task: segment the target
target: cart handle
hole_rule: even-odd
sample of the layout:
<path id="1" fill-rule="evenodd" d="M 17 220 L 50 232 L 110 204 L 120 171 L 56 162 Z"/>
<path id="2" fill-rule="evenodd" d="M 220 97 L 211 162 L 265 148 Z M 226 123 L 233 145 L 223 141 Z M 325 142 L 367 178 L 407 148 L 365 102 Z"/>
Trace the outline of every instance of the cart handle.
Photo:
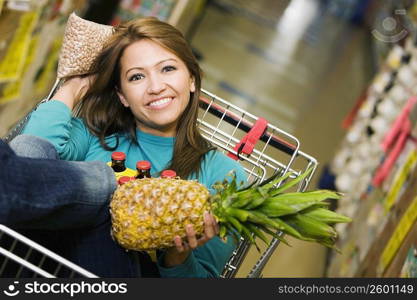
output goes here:
<path id="1" fill-rule="evenodd" d="M 229 157 L 235 160 L 238 160 L 241 153 L 248 155 L 252 154 L 254 148 L 256 144 L 267 128 L 268 122 L 263 118 L 258 118 L 254 125 L 250 130 L 241 140 L 234 148 L 234 151 L 238 154 L 236 155 L 230 151 L 228 154 Z"/>

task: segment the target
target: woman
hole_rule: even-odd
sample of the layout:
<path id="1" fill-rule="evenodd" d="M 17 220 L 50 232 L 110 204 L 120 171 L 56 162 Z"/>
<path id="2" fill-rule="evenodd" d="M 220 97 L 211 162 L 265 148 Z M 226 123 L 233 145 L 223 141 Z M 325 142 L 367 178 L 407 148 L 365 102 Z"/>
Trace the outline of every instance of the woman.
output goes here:
<path id="1" fill-rule="evenodd" d="M 170 25 L 153 18 L 145 18 L 132 21 L 118 27 L 91 68 L 91 77 L 74 78 L 66 82 L 54 96 L 54 100 L 43 104 L 33 113 L 24 133 L 48 139 L 56 148 L 61 159 L 90 161 L 97 160 L 109 162 L 112 151 L 123 151 L 127 154 L 126 166 L 133 169 L 138 159 L 151 161 L 153 177 L 165 169 L 173 169 L 182 178 L 197 179 L 209 188 L 217 181 L 222 181 L 231 170 L 236 171 L 238 181 L 246 181 L 246 176 L 240 165 L 214 149 L 199 133 L 196 124 L 201 77 L 199 66 L 188 45 L 180 32 Z M 162 277 L 218 277 L 235 246 L 230 238 L 226 244 L 216 236 L 217 226 L 212 215 L 205 214 L 205 235 L 197 237 L 191 225 L 186 228 L 187 240 L 183 241 L 179 236 L 174 239 L 175 246 L 158 254 L 157 267 Z M 63 250 L 66 256 L 100 276 L 113 277 L 148 276 L 143 264 L 150 262 L 148 257 L 138 256 L 142 263 L 142 275 L 137 267 L 137 254 L 123 250 L 112 241 L 109 234 L 110 220 L 93 232 L 85 232 L 73 247 Z M 71 112 L 76 106 L 81 118 L 71 118 Z M 82 254 L 80 249 L 94 253 L 95 257 Z M 113 268 L 117 264 L 117 271 Z"/>

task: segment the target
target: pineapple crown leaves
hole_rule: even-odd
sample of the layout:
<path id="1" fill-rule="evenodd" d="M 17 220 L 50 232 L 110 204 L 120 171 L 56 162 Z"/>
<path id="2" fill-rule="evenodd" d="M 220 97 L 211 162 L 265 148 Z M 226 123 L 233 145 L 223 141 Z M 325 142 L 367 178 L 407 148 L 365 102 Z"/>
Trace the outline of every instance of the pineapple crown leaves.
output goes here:
<path id="1" fill-rule="evenodd" d="M 237 191 L 238 187 L 236 176 L 234 169 L 227 174 L 225 180 L 224 178 L 223 182 L 219 181 L 215 182 L 212 186 L 216 191 L 217 194 L 221 195 L 222 200 L 226 199 L 228 196 L 233 195 L 233 193 Z M 226 179 L 230 177 L 230 181 Z M 243 185 L 243 181 L 239 184 Z"/>
<path id="2" fill-rule="evenodd" d="M 299 214 L 285 218 L 284 217 L 285 222 L 289 224 L 294 228 L 295 228 L 300 232 L 303 237 L 307 238 L 318 239 L 318 240 L 323 239 L 330 239 L 334 241 L 337 237 L 337 233 L 334 228 L 325 223 L 305 215 Z"/>
<path id="3" fill-rule="evenodd" d="M 318 206 L 312 206 L 304 211 L 303 214 L 304 215 L 317 220 L 323 222 L 327 224 L 346 223 L 348 223 L 352 221 L 352 219 L 348 217 L 329 210 Z"/>
<path id="4" fill-rule="evenodd" d="M 342 194 L 328 190 L 320 190 L 305 192 L 285 192 L 295 186 L 311 174 L 312 167 L 298 176 L 291 171 L 283 175 L 279 172 L 260 183 L 254 182 L 249 185 L 239 189 L 236 182 L 235 173 L 230 173 L 231 180 L 218 183 L 217 188 L 218 193 L 212 197 L 217 203 L 214 213 L 219 221 L 221 232 L 220 236 L 224 238 L 228 233 L 236 240 L 241 236 L 260 249 L 256 244 L 256 237 L 268 244 L 265 233 L 289 245 L 282 233 L 287 234 L 301 240 L 319 243 L 327 247 L 336 249 L 334 245 L 337 238 L 337 233 L 331 225 L 337 223 L 351 222 L 350 218 L 338 214 L 327 209 L 328 205 L 327 199 L 340 199 Z M 287 180 L 295 175 L 295 179 Z"/>
<path id="5" fill-rule="evenodd" d="M 281 176 L 279 175 L 283 174 L 281 172 L 277 172 L 268 178 L 264 180 L 260 183 L 256 180 L 249 184 L 250 185 L 245 186 L 238 190 L 238 192 L 243 192 L 250 189 L 255 185 L 258 184 L 258 187 L 263 187 L 263 189 L 268 190 L 278 183 L 286 179 L 292 174 L 291 172 L 287 172 L 285 175 Z"/>
<path id="6" fill-rule="evenodd" d="M 293 175 L 293 173 L 291 172 L 286 172 L 283 176 L 277 177 L 282 173 L 278 172 L 267 179 L 260 183 L 260 186 L 265 188 L 266 189 L 270 189 L 274 187 L 277 184 L 286 180 L 289 176 Z"/>
<path id="7" fill-rule="evenodd" d="M 340 195 L 335 192 L 327 190 L 316 190 L 318 191 L 302 192 L 286 193 L 271 197 L 265 200 L 259 208 L 260 211 L 272 217 L 278 217 L 290 214 L 294 214 L 313 206 L 318 207 L 326 207 L 330 204 L 323 200 L 332 199 L 339 199 Z"/>
<path id="8" fill-rule="evenodd" d="M 274 238 L 287 245 L 288 246 L 292 247 L 291 246 L 287 240 L 283 237 L 283 232 L 278 232 L 278 233 L 271 230 L 267 227 L 260 225 L 259 224 L 259 229 L 260 229 L 264 232 L 270 235 Z"/>
<path id="9" fill-rule="evenodd" d="M 280 172 L 278 172 L 262 182 L 254 190 L 255 181 L 249 185 L 237 191 L 238 197 L 232 201 L 231 206 L 238 208 L 244 207 L 247 209 L 253 209 L 259 206 L 272 195 L 276 195 L 283 192 L 288 189 L 295 185 L 302 180 L 308 176 L 311 172 L 313 168 L 309 168 L 306 172 L 292 180 L 286 183 L 282 186 L 276 189 L 275 186 L 287 180 L 290 176 L 295 174 L 292 172 L 287 172 L 282 177 Z M 252 200 L 252 198 L 256 198 L 256 200 Z"/>
<path id="10" fill-rule="evenodd" d="M 296 178 L 284 183 L 283 185 L 274 190 L 274 195 L 276 195 L 284 192 L 290 188 L 294 186 L 306 178 L 310 175 L 313 169 L 313 167 L 310 168 L 305 171 L 305 172 L 298 176 Z M 287 174 L 290 173 L 289 171 Z"/>

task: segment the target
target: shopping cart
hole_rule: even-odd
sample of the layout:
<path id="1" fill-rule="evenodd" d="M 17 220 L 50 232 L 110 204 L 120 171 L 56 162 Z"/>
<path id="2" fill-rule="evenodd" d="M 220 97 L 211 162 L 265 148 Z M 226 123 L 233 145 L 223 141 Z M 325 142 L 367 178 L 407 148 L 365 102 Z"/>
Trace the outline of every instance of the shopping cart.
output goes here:
<path id="1" fill-rule="evenodd" d="M 0 224 L 0 277 L 6 277 L 17 278 L 22 277 L 69 278 L 80 277 L 93 278 L 97 278 L 97 276 L 40 245 L 8 227 L 4 225 Z"/>
<path id="2" fill-rule="evenodd" d="M 278 128 L 232 104 L 202 89 L 202 96 L 200 100 L 200 112 L 198 122 L 203 136 L 222 151 L 238 161 L 245 169 L 248 174 L 248 182 L 261 181 L 277 173 L 284 174 L 290 171 L 296 177 L 311 168 L 312 172 L 306 179 L 302 180 L 296 188 L 297 191 L 305 191 L 317 167 L 316 159 L 300 150 L 300 143 L 296 137 Z M 225 267 L 222 274 L 223 278 L 234 278 L 247 255 L 251 245 L 242 238 Z M 247 276 L 249 278 L 256 278 L 261 277 L 264 268 L 279 244 L 279 240 L 274 238 L 256 262 Z"/>
<path id="3" fill-rule="evenodd" d="M 300 143 L 295 137 L 257 117 L 222 99 L 202 89 L 199 106 L 198 125 L 203 136 L 223 152 L 239 162 L 244 168 L 248 174 L 248 182 L 261 181 L 270 176 L 278 173 L 282 175 L 288 172 L 292 173 L 291 177 L 297 177 L 308 169 L 312 169 L 310 175 L 298 184 L 295 190 L 302 191 L 306 189 L 317 167 L 317 161 L 300 150 Z M 62 275 L 71 275 L 70 277 L 95 277 L 95 275 L 85 270 L 12 230 L 2 225 L 0 229 L 0 255 L 5 256 L 2 263 L 0 259 L 0 277 L 6 269 L 8 263 L 19 264 L 24 268 L 31 270 L 35 276 L 50 277 L 69 277 Z M 250 248 L 250 244 L 242 238 L 225 267 L 222 275 L 223 279 L 235 277 Z M 279 244 L 279 239 L 272 239 L 270 244 L 255 263 L 247 277 L 252 278 L 262 277 L 262 271 Z M 29 114 L 3 139 L 8 142 L 21 132 L 29 118 Z M 43 269 L 46 260 L 50 260 L 56 267 L 52 272 Z M 27 250 L 16 253 L 15 249 L 19 249 L 23 247 L 16 247 L 16 243 L 23 244 Z M 48 97 L 40 103 L 48 101 L 58 85 L 57 81 Z M 31 259 L 34 253 L 41 257 L 37 262 Z M 2 242 L 6 237 L 9 241 L 8 247 L 4 247 Z M 19 277 L 22 268 L 18 268 L 15 277 Z"/>

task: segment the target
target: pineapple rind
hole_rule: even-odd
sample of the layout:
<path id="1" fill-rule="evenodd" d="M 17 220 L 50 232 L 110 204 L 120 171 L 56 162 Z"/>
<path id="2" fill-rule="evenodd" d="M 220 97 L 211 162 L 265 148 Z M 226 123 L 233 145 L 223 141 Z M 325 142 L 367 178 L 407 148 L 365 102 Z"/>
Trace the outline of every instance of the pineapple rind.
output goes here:
<path id="1" fill-rule="evenodd" d="M 166 178 L 148 178 L 131 181 L 117 188 L 110 205 L 110 210 L 112 218 L 112 236 L 122 247 L 133 250 L 152 250 L 171 247 L 175 236 L 186 237 L 185 227 L 188 224 L 193 224 L 194 229 L 197 234 L 202 234 L 204 230 L 204 211 L 210 211 L 209 192 L 205 186 L 195 181 Z"/>

